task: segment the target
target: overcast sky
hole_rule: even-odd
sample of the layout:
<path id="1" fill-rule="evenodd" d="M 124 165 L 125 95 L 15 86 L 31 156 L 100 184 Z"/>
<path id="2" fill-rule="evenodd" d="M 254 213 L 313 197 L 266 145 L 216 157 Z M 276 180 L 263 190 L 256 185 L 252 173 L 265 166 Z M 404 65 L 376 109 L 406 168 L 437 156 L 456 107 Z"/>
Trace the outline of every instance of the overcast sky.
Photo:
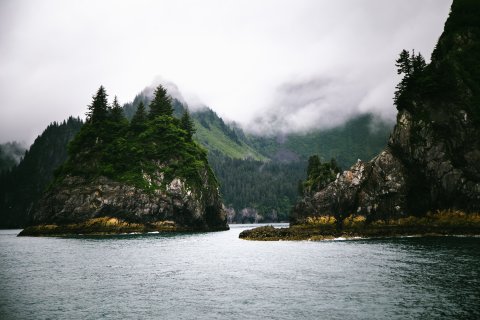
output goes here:
<path id="1" fill-rule="evenodd" d="M 100 85 L 104 85 L 111 98 L 116 94 L 121 102 L 129 102 L 145 87 L 160 79 L 176 83 L 191 106 L 205 103 L 225 119 L 239 122 L 248 130 L 257 132 L 298 131 L 335 126 L 360 113 L 372 111 L 385 119 L 395 119 L 395 109 L 391 101 L 397 80 L 394 62 L 402 48 L 420 50 L 428 60 L 448 15 L 451 0 L 288 0 L 237 0 L 93 1 L 44 1 L 0 0 L 0 143 L 16 139 L 30 143 L 51 121 L 61 121 L 70 115 L 83 116 L 92 96 Z"/>

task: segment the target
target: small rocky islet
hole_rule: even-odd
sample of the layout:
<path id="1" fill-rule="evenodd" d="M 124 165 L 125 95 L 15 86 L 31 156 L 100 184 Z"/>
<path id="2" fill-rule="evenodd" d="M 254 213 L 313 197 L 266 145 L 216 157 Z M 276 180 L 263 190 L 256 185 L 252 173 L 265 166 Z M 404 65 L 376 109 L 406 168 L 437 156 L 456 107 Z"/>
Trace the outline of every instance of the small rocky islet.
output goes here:
<path id="1" fill-rule="evenodd" d="M 193 141 L 194 127 L 187 110 L 180 120 L 174 117 L 170 99 L 164 87 L 158 86 L 148 114 L 142 104 L 130 122 L 123 115 L 121 108 L 115 99 L 112 105 L 108 104 L 105 89 L 101 86 L 89 107 L 86 122 L 70 144 L 68 160 L 57 170 L 55 180 L 33 208 L 33 223 L 21 232 L 19 236 L 52 236 L 74 234 L 111 234 L 137 232 L 172 231 L 208 231 L 227 230 L 226 214 L 221 199 L 217 181 L 208 163 L 206 151 Z"/>
<path id="2" fill-rule="evenodd" d="M 432 54 L 431 61 L 428 65 L 419 53 L 402 51 L 396 65 L 403 78 L 397 87 L 394 100 L 398 110 L 397 121 L 386 148 L 377 156 L 367 162 L 359 161 L 343 173 L 339 172 L 334 163 L 320 163 L 318 158 L 310 157 L 307 180 L 303 183 L 304 195 L 292 210 L 290 228 L 263 227 L 242 232 L 240 238 L 254 240 L 299 240 L 341 237 L 379 237 L 403 235 L 447 234 L 480 234 L 480 18 L 480 2 L 471 0 L 455 0 L 441 36 Z"/>

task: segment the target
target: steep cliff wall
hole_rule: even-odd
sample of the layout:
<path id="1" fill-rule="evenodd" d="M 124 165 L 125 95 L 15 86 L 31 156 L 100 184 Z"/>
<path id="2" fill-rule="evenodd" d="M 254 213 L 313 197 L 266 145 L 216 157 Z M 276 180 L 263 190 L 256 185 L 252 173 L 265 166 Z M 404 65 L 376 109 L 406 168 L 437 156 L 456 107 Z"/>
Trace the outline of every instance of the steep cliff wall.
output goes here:
<path id="1" fill-rule="evenodd" d="M 208 175 L 204 175 L 204 188 L 193 187 L 184 180 L 176 178 L 164 185 L 164 188 L 158 188 L 150 191 L 102 177 L 90 180 L 81 177 L 69 176 L 49 191 L 38 204 L 34 218 L 34 225 L 45 224 L 54 224 L 58 225 L 75 224 L 102 217 L 115 218 L 125 222 L 138 224 L 154 230 L 157 222 L 167 222 L 177 230 L 219 230 L 226 229 L 226 215 L 220 199 L 218 188 L 211 189 Z M 159 185 L 163 183 L 163 175 L 159 174 L 154 177 L 147 177 L 151 182 Z M 28 227 L 23 234 L 28 234 Z M 87 229 L 82 232 L 87 233 Z"/>
<path id="2" fill-rule="evenodd" d="M 294 223 L 303 222 L 308 216 L 333 215 L 340 221 L 350 215 L 364 215 L 370 220 L 401 217 L 409 215 L 422 215 L 430 211 L 445 209 L 457 209 L 467 212 L 480 212 L 480 18 L 480 2 L 472 0 L 455 0 L 443 33 L 432 55 L 431 63 L 412 76 L 398 91 L 397 105 L 398 111 L 397 122 L 386 149 L 372 160 L 365 163 L 360 161 L 348 170 L 338 175 L 336 180 L 317 193 L 308 195 L 297 204 L 291 217 Z"/>

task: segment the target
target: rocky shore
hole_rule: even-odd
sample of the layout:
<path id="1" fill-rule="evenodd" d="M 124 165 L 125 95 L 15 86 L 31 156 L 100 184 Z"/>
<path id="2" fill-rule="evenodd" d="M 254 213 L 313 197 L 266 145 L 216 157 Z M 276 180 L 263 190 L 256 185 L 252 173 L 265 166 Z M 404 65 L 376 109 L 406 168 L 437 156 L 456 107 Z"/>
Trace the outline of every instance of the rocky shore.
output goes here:
<path id="1" fill-rule="evenodd" d="M 226 213 L 221 202 L 218 190 L 205 189 L 205 191 L 194 190 L 179 179 L 174 179 L 163 188 L 148 191 L 103 177 L 91 180 L 69 176 L 49 191 L 37 205 L 33 225 L 24 229 L 19 236 L 50 236 L 70 234 L 110 234 L 135 232 L 170 231 L 208 231 L 229 230 L 226 221 Z"/>
<path id="2" fill-rule="evenodd" d="M 140 233 L 163 232 L 187 232 L 210 231 L 217 231 L 228 230 L 228 227 L 220 226 L 211 228 L 205 231 L 205 228 L 195 227 L 179 226 L 173 221 L 160 221 L 149 223 L 137 223 L 127 222 L 121 219 L 109 217 L 103 217 L 99 218 L 93 218 L 82 222 L 66 224 L 44 224 L 28 227 L 21 231 L 18 236 L 59 236 L 82 235 L 112 235 L 117 234 Z"/>
<path id="3" fill-rule="evenodd" d="M 446 211 L 427 215 L 421 218 L 411 216 L 403 218 L 386 220 L 380 220 L 368 222 L 364 216 L 349 217 L 343 220 L 341 225 L 333 216 L 313 217 L 306 220 L 304 224 L 293 225 L 288 228 L 275 228 L 272 226 L 267 226 L 246 230 L 240 233 L 239 238 L 247 240 L 272 241 L 287 240 L 308 240 L 312 241 L 331 240 L 337 238 L 380 238 L 406 236 L 433 236 L 456 235 L 480 235 L 480 214 L 466 214 L 462 212 L 454 211 Z"/>

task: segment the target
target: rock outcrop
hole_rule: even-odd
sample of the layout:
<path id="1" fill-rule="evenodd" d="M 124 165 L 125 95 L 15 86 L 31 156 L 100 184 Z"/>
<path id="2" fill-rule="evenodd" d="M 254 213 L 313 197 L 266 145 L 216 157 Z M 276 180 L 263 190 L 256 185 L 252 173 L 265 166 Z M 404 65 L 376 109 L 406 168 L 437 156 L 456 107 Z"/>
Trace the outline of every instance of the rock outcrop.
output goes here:
<path id="1" fill-rule="evenodd" d="M 419 74 L 416 83 L 406 88 L 401 105 L 397 104 L 399 110 L 396 125 L 385 150 L 369 162 L 359 161 L 348 170 L 338 175 L 336 180 L 323 189 L 302 199 L 293 210 L 292 223 L 300 223 L 310 216 L 334 215 L 339 222 L 349 215 L 364 215 L 369 220 L 400 218 L 409 215 L 421 216 L 430 211 L 454 209 L 466 212 L 480 212 L 480 24 L 480 2 L 469 0 L 455 0 L 443 33 L 432 55 L 431 63 Z"/>
<path id="2" fill-rule="evenodd" d="M 131 231 L 147 231 L 165 230 L 163 222 L 168 224 L 168 230 L 179 231 L 193 231 L 200 230 L 205 231 L 224 230 L 228 229 L 226 214 L 221 201 L 218 188 L 210 190 L 210 185 L 205 174 L 205 189 L 194 188 L 179 178 L 174 179 L 162 188 L 147 190 L 106 178 L 100 177 L 90 180 L 76 176 L 68 176 L 60 183 L 47 192 L 38 204 L 35 212 L 33 225 L 71 225 L 80 224 L 100 218 L 114 218 L 123 223 L 135 224 L 138 228 Z M 24 229 L 21 235 L 28 235 L 35 231 L 38 227 Z M 161 174 L 154 179 L 159 186 L 163 183 Z M 109 233 L 109 229 L 99 230 L 103 233 Z M 83 233 L 90 233 L 89 230 L 79 230 Z"/>
<path id="3" fill-rule="evenodd" d="M 183 181 L 177 178 L 173 179 L 164 189 L 157 189 L 153 191 L 148 191 L 102 177 L 96 179 L 92 181 L 88 181 L 80 177 L 67 177 L 62 184 L 49 192 L 39 204 L 34 219 L 37 222 L 73 223 L 93 218 L 105 216 L 113 217 L 136 223 L 150 223 L 158 221 L 174 221 L 179 227 L 197 229 L 212 230 L 225 228 L 226 216 L 221 203 L 218 190 L 210 190 L 206 192 L 198 192 L 193 190 Z"/>

